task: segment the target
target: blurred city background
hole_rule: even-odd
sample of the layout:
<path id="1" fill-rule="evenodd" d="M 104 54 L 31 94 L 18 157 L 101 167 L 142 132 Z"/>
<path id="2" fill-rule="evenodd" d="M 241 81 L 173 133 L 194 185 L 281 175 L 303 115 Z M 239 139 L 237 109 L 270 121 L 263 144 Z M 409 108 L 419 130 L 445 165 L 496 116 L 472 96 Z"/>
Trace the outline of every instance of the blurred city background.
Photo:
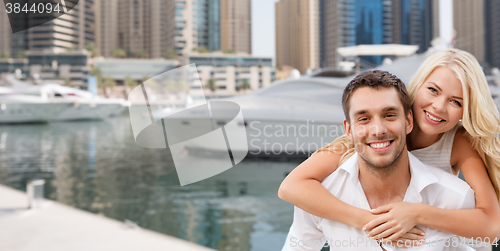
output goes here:
<path id="1" fill-rule="evenodd" d="M 216 250 L 268 251 L 281 249 L 292 220 L 293 206 L 277 198 L 277 190 L 284 177 L 312 152 L 342 134 L 340 96 L 350 76 L 361 70 L 387 66 L 407 82 L 422 61 L 424 52 L 443 42 L 440 36 L 440 0 L 81 0 L 71 11 L 52 21 L 14 34 L 10 26 L 30 24 L 36 16 L 28 14 L 10 24 L 4 4 L 0 5 L 0 184 L 24 191 L 32 179 L 44 179 L 44 197 L 80 209 L 120 221 L 132 231 L 137 227 L 172 236 Z M 136 105 L 128 96 L 132 89 L 154 76 L 187 64 L 195 64 L 202 86 L 201 90 L 190 90 L 198 95 L 182 95 L 183 100 L 151 103 L 166 113 L 185 107 L 202 99 L 234 99 L 242 108 L 250 146 L 255 147 L 244 161 L 228 171 L 195 184 L 180 186 L 169 149 L 144 149 L 135 143 L 127 108 Z M 500 90 L 500 2 L 492 0 L 453 0 L 450 21 L 454 30 L 452 46 L 470 52 L 479 60 L 488 78 L 492 94 L 498 105 Z M 340 50 L 359 45 L 409 45 L 408 62 L 394 50 L 394 55 L 343 54 Z M 297 138 L 296 133 L 282 132 L 288 125 L 307 130 L 308 137 Z M 29 223 L 25 220 L 6 225 L 5 231 Z M 254 153 L 266 146 L 260 135 L 268 136 L 271 149 Z M 0 222 L 16 212 L 9 209 L 0 212 Z M 82 240 L 67 238 L 68 245 L 80 245 Z M 302 145 L 309 140 L 317 143 L 300 152 Z M 9 241 L 23 240 L 24 236 L 10 234 Z M 14 250 L 36 250 L 36 241 L 27 241 L 35 248 Z M 295 144 L 290 148 L 282 148 L 291 142 Z M 207 161 L 206 155 L 197 161 Z"/>

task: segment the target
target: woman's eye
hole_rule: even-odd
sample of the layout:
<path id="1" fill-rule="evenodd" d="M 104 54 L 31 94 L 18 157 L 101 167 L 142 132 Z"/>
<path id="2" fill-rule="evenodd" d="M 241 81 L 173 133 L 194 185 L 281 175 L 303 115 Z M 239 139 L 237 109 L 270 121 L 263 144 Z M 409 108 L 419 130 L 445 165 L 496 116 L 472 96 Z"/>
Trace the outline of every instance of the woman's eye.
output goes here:
<path id="1" fill-rule="evenodd" d="M 427 88 L 433 93 L 437 93 L 437 90 L 435 88 L 431 87 Z"/>
<path id="2" fill-rule="evenodd" d="M 459 102 L 455 100 L 452 100 L 452 103 L 460 107 L 462 107 L 462 104 Z"/>

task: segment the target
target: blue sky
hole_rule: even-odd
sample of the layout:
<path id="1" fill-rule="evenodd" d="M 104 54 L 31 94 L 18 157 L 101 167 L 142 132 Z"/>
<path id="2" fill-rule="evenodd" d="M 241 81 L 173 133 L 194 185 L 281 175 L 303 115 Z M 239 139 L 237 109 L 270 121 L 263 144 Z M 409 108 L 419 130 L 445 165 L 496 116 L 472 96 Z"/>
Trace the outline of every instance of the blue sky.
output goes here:
<path id="1" fill-rule="evenodd" d="M 264 56 L 275 57 L 275 2 L 278 2 L 278 0 L 252 0 L 252 54 L 256 56 Z"/>

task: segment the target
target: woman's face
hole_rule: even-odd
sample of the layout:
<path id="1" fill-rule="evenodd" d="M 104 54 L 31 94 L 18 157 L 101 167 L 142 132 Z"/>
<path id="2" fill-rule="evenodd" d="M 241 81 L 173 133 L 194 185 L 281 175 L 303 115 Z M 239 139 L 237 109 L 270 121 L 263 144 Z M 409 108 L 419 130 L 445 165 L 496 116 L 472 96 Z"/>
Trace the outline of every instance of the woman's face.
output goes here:
<path id="1" fill-rule="evenodd" d="M 430 135 L 439 134 L 447 131 L 454 127 L 462 117 L 463 113 L 463 95 L 462 86 L 460 82 L 456 77 L 453 71 L 444 67 L 438 67 L 431 73 L 418 90 L 413 106 L 414 121 L 423 132 Z"/>

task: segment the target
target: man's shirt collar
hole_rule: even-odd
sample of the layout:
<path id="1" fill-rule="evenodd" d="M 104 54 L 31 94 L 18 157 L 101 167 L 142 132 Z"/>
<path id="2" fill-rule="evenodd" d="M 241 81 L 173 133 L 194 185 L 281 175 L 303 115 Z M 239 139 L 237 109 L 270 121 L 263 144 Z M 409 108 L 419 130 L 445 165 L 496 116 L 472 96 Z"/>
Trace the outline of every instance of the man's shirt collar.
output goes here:
<path id="1" fill-rule="evenodd" d="M 437 177 L 426 167 L 426 165 L 419 160 L 412 154 L 408 151 L 411 177 L 410 183 L 407 190 L 404 201 L 418 203 L 422 202 L 421 192 L 429 185 L 435 183 L 439 181 Z M 359 174 L 358 157 L 358 153 L 356 153 L 352 156 L 337 169 L 342 170 L 348 173 L 348 177 L 355 183 L 359 182 L 358 178 Z"/>

